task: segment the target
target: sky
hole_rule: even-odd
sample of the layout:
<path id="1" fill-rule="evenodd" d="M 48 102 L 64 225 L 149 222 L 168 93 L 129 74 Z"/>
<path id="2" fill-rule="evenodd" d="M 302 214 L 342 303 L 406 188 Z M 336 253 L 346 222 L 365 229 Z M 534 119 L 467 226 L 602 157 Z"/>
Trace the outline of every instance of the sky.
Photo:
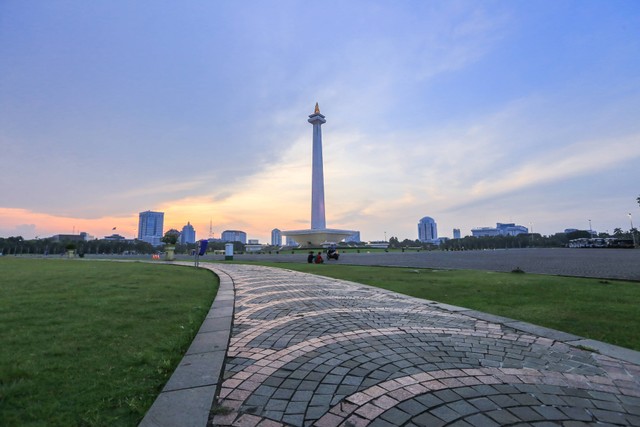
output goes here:
<path id="1" fill-rule="evenodd" d="M 244 230 L 250 238 L 268 244 L 271 231 L 310 227 L 312 127 L 307 121 L 317 101 L 327 122 L 322 126 L 327 227 L 359 230 L 364 241 L 393 237 L 417 239 L 417 222 L 426 215 L 436 219 L 439 236 L 452 237 L 453 227 L 468 236 L 473 228 L 514 221 L 546 236 L 570 228 L 610 231 L 630 228 L 630 217 L 640 226 L 640 104 L 640 2 L 635 0 L 437 1 L 160 1 L 2 0 L 0 10 L 0 237 L 21 235 L 26 239 L 84 231 L 99 238 L 116 232 L 128 238 L 136 237 L 139 211 L 165 211 L 165 231 L 192 223 L 199 238 L 218 237 L 226 229 Z"/>

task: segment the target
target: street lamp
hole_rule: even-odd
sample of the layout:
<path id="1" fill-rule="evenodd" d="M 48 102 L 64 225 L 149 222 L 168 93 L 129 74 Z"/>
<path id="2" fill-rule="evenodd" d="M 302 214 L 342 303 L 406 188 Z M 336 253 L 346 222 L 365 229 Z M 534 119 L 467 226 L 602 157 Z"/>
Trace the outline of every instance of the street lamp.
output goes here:
<path id="1" fill-rule="evenodd" d="M 635 235 L 634 228 L 632 220 L 632 216 L 631 213 L 628 213 L 629 218 L 630 222 L 631 229 L 630 231 L 632 235 L 633 242 L 633 246 L 635 249 L 636 245 L 636 240 Z"/>
<path id="2" fill-rule="evenodd" d="M 591 219 L 588 220 L 589 223 L 590 237 L 593 237 L 592 227 L 591 223 Z"/>

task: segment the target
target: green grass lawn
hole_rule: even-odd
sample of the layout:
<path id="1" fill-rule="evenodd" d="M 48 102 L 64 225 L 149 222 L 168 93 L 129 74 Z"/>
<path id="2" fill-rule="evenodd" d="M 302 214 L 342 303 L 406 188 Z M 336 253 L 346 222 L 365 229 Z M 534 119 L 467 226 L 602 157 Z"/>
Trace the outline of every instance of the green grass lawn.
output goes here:
<path id="1" fill-rule="evenodd" d="M 440 270 L 388 267 L 354 266 L 325 263 L 321 265 L 297 263 L 260 263 L 260 264 L 306 272 L 370 285 L 421 298 L 474 309 L 485 312 L 520 320 L 640 351 L 640 283 L 620 281 L 540 275 L 461 270 Z"/>
<path id="2" fill-rule="evenodd" d="M 218 287 L 218 278 L 209 271 L 162 265 L 73 260 L 34 260 L 0 257 L 0 426 L 100 426 L 137 425 L 153 402 L 191 342 L 210 307 Z"/>

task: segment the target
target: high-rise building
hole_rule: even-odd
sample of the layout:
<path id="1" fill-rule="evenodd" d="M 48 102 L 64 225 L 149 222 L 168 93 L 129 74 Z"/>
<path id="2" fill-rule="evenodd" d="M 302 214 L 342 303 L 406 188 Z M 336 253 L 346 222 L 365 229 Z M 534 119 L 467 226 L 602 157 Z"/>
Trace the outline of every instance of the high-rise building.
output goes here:
<path id="1" fill-rule="evenodd" d="M 423 217 L 418 224 L 418 237 L 419 241 L 428 243 L 432 243 L 437 241 L 438 237 L 437 232 L 437 225 L 433 218 L 429 217 Z"/>
<path id="2" fill-rule="evenodd" d="M 461 237 L 461 233 L 460 229 L 454 228 L 453 231 L 453 238 L 456 239 L 460 239 Z"/>
<path id="3" fill-rule="evenodd" d="M 162 212 L 146 211 L 139 213 L 138 239 L 149 243 L 155 246 L 161 245 L 161 239 L 163 236 L 163 229 L 164 213 Z"/>
<path id="4" fill-rule="evenodd" d="M 282 231 L 276 228 L 271 231 L 271 245 L 274 246 L 282 246 Z"/>
<path id="5" fill-rule="evenodd" d="M 180 235 L 180 243 L 182 244 L 186 244 L 195 243 L 196 239 L 196 235 L 194 227 L 188 222 L 182 229 L 182 231 Z"/>
<path id="6" fill-rule="evenodd" d="M 221 235 L 221 240 L 224 242 L 239 242 L 243 244 L 247 244 L 247 237 L 245 232 L 237 230 L 224 230 Z"/>

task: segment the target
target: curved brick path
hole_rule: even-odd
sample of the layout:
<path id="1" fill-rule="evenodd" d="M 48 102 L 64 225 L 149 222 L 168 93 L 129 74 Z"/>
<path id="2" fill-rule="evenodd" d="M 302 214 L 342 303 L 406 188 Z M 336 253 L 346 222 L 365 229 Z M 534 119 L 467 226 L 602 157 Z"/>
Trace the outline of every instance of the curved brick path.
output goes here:
<path id="1" fill-rule="evenodd" d="M 579 349 L 575 344 L 589 342 L 571 335 L 472 311 L 421 300 L 362 285 L 290 271 L 250 265 L 210 265 L 218 274 L 233 279 L 236 294 L 233 327 L 217 403 L 218 409 L 209 424 L 243 426 L 313 425 L 322 426 L 405 426 L 588 425 L 640 425 L 640 359 L 638 353 L 617 348 L 599 353 Z M 622 358 L 606 356 L 615 352 L 619 350 Z M 592 341 L 599 348 L 609 350 L 608 346 Z"/>

